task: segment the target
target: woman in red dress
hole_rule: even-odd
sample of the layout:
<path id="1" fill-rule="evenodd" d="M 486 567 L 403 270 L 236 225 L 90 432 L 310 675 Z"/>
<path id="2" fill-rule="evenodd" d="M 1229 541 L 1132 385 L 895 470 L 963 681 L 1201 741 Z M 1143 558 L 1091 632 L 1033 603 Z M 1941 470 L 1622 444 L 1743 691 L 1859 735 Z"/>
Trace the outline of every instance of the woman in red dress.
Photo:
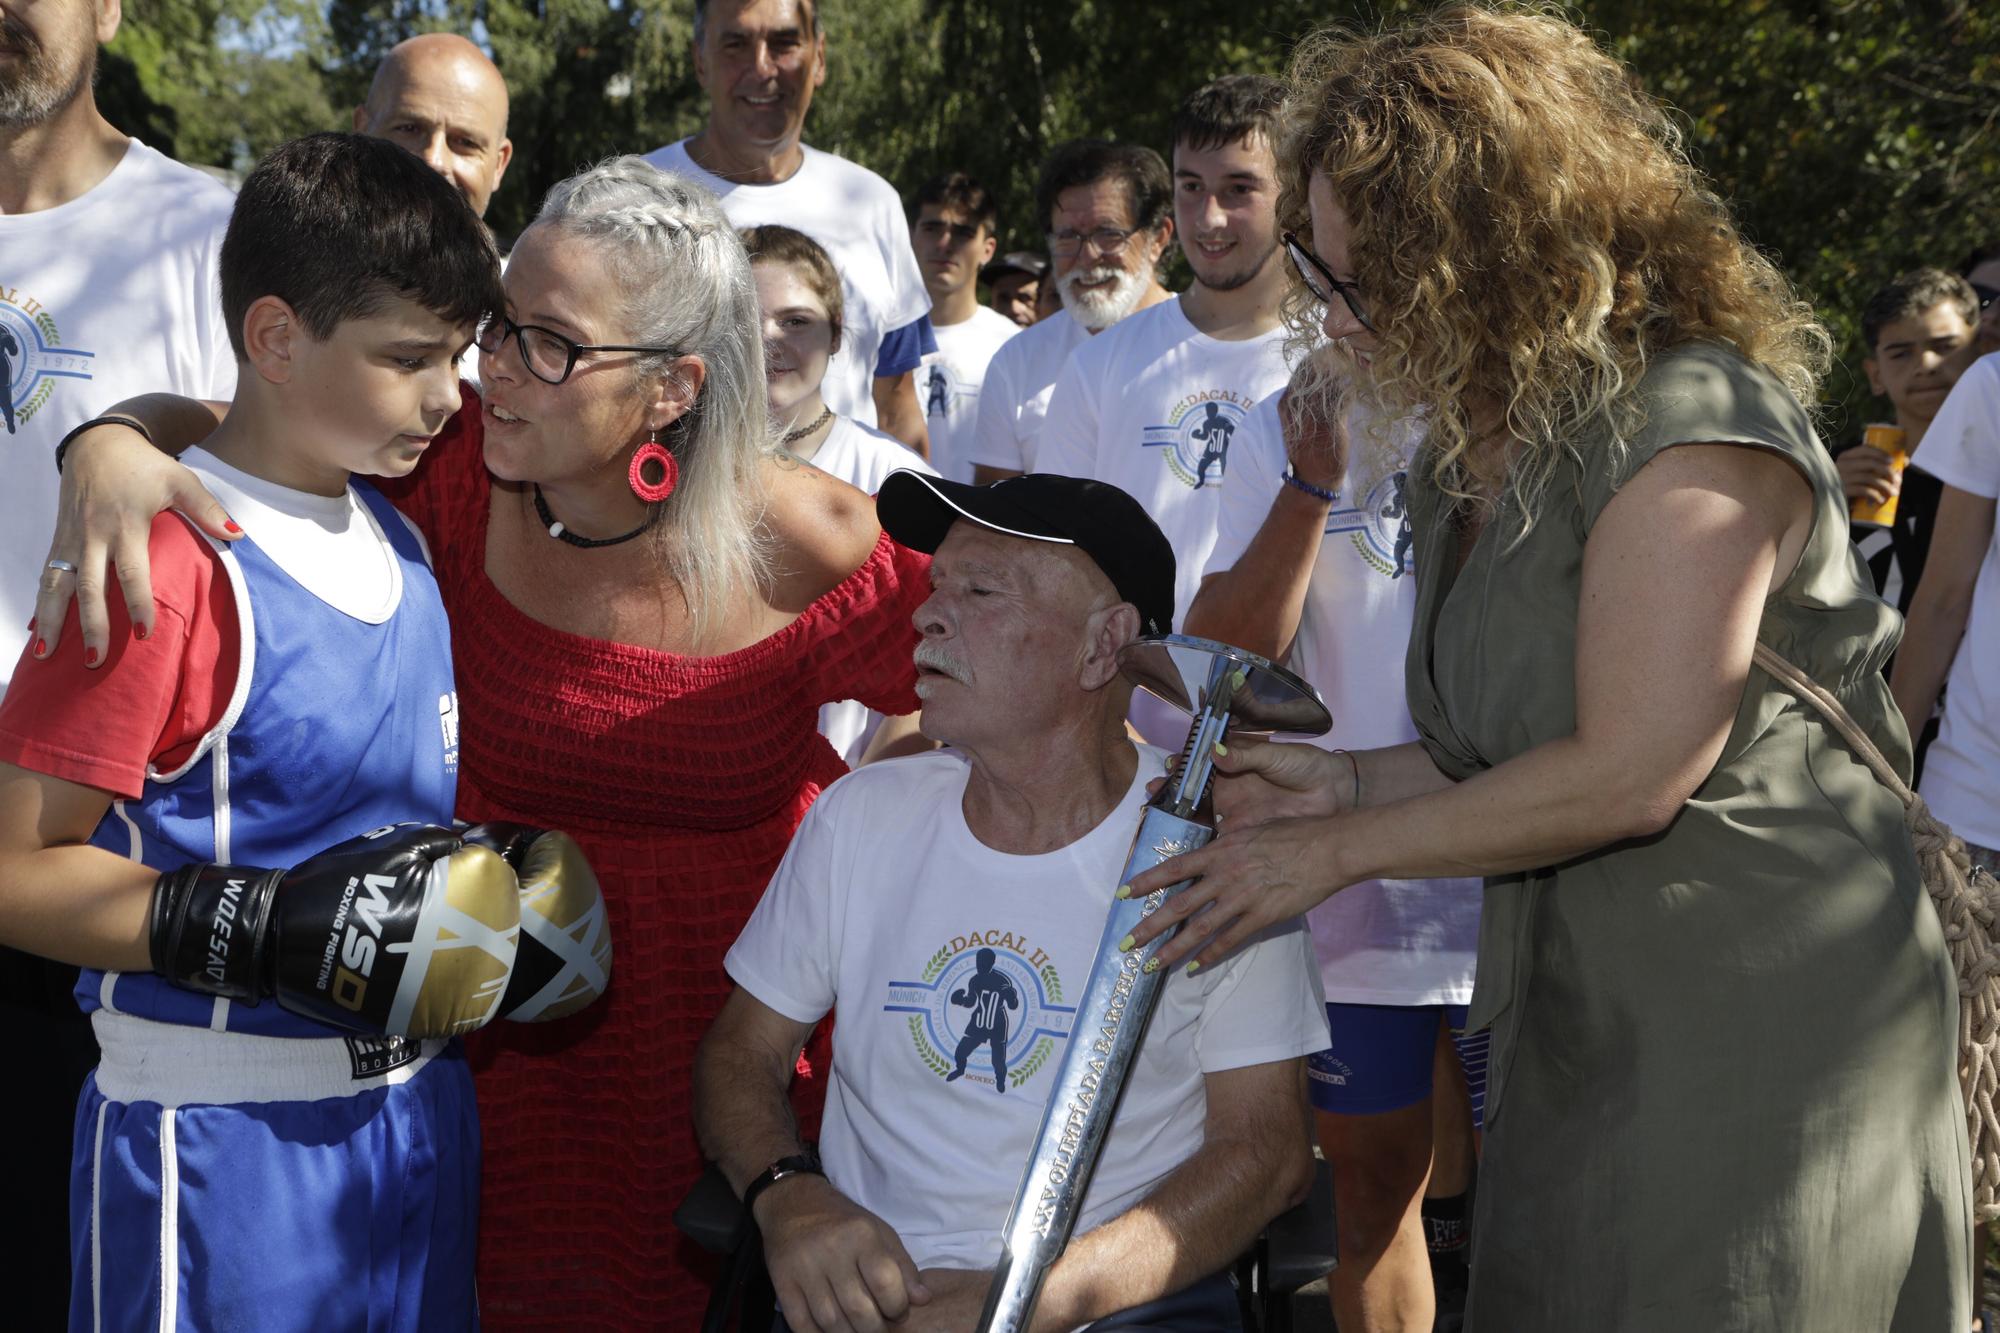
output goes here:
<path id="1" fill-rule="evenodd" d="M 692 1054 L 729 986 L 721 963 L 811 800 L 846 768 L 815 729 L 820 704 L 852 697 L 890 714 L 914 711 L 911 611 L 928 595 L 927 560 L 888 541 L 866 496 L 778 453 L 768 424 L 756 294 L 740 242 L 708 195 L 631 157 L 559 184 L 508 260 L 508 317 L 479 331 L 484 398 L 472 392 L 407 483 L 381 486 L 427 537 L 451 620 L 459 702 L 460 817 L 558 826 L 577 836 L 600 874 L 611 916 L 616 967 L 606 1000 L 570 1021 L 488 1029 L 473 1042 L 484 1141 L 480 1313 L 493 1327 L 694 1327 L 706 1293 L 705 1265 L 675 1233 L 670 1214 L 701 1168 L 689 1111 Z M 223 535 L 226 518 L 186 472 L 121 427 L 99 427 L 71 447 L 66 485 L 119 505 L 124 515 L 96 551 L 72 514 L 56 539 L 79 565 L 109 548 L 140 624 L 151 616 L 131 587 L 151 513 L 172 504 Z M 183 402 L 127 403 L 163 444 L 192 444 L 209 419 Z M 85 642 L 103 648 L 103 609 L 84 605 Z"/>

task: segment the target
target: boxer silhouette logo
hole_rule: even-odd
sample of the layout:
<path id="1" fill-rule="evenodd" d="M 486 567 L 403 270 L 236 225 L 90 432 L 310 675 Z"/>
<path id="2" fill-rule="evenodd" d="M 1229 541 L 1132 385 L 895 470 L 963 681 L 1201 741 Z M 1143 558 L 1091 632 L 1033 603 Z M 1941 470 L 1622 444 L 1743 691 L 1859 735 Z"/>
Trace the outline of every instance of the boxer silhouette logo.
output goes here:
<path id="1" fill-rule="evenodd" d="M 919 979 L 889 981 L 884 1011 L 904 1015 L 917 1055 L 944 1082 L 989 1085 L 1001 1095 L 1031 1079 L 1059 1052 L 1074 1019 L 1074 1005 L 1064 1005 L 1061 978 L 1051 956 L 1014 931 L 996 928 L 958 934 L 932 954 Z"/>
<path id="2" fill-rule="evenodd" d="M 1229 450 L 1235 433 L 1247 414 L 1240 396 L 1230 390 L 1206 390 L 1189 394 L 1177 401 L 1166 423 L 1144 428 L 1141 441 L 1142 447 L 1160 449 L 1170 473 L 1191 489 L 1203 489 L 1222 482 L 1227 471 Z"/>

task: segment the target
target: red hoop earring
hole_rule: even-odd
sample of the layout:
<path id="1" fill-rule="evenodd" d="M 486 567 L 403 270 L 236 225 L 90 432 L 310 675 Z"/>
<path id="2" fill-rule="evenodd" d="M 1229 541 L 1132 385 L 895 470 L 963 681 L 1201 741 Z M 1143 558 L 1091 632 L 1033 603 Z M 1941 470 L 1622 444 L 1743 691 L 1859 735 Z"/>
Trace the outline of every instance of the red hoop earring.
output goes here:
<path id="1" fill-rule="evenodd" d="M 678 480 L 678 464 L 674 455 L 655 436 L 638 448 L 633 455 L 628 472 L 628 486 L 638 498 L 648 503 L 658 503 L 667 499 L 675 490 Z M 658 482 L 645 481 L 644 469 L 651 461 L 660 464 L 661 474 Z"/>

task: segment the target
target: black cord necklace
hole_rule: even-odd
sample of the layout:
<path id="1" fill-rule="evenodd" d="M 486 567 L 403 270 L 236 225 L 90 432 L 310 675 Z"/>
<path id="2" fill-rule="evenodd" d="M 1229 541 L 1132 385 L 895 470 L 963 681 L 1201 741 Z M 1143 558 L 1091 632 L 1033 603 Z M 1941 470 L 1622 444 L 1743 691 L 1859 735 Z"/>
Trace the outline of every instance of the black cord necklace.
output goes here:
<path id="1" fill-rule="evenodd" d="M 549 536 L 570 545 L 585 549 L 607 547 L 630 541 L 650 529 L 658 519 L 661 509 L 656 506 L 640 526 L 622 535 L 601 539 L 589 539 L 569 531 L 551 512 L 538 484 L 533 484 L 533 502 L 538 518 L 547 530 Z"/>
<path id="2" fill-rule="evenodd" d="M 788 432 L 781 438 L 781 445 L 788 445 L 814 432 L 835 414 L 830 406 L 823 409 L 821 414 L 806 425 Z"/>

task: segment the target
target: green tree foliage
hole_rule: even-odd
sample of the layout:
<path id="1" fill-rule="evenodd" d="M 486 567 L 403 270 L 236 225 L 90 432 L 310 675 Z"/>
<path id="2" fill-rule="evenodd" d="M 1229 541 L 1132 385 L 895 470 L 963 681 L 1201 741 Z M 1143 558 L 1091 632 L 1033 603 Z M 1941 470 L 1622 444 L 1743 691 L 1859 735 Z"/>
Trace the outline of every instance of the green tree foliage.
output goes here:
<path id="1" fill-rule="evenodd" d="M 1776 254 L 1842 340 L 1843 373 L 1828 384 L 1834 435 L 1879 409 L 1859 382 L 1858 307 L 1876 285 L 1918 262 L 1955 266 L 1970 246 L 2000 238 L 2000 8 L 1952 0 L 1580 0 L 1568 9 L 1680 113 L 1690 148 L 1758 243 Z M 488 215 L 503 237 L 524 226 L 548 185 L 613 152 L 646 151 L 698 129 L 704 110 L 690 60 L 692 0 L 134 0 L 106 60 L 101 93 L 118 121 L 184 159 L 240 168 L 287 135 L 347 124 L 383 51 L 424 30 L 466 31 L 491 51 L 512 89 L 515 162 Z M 1178 96 L 1227 71 L 1281 72 L 1295 39 L 1328 21 L 1368 26 L 1427 7 L 1418 1 L 1140 0 L 824 0 L 831 72 L 812 114 L 810 141 L 871 166 L 907 192 L 936 170 L 965 168 L 1000 193 L 1009 249 L 1037 245 L 1031 198 L 1036 165 L 1052 143 L 1090 133 L 1161 147 Z"/>
<path id="2" fill-rule="evenodd" d="M 319 55 L 325 48 L 322 13 L 313 0 L 136 0 L 126 5 L 119 33 L 101 58 L 100 104 L 113 122 L 183 161 L 232 169 L 244 169 L 266 150 L 300 133 L 332 126 L 336 121 Z"/>

